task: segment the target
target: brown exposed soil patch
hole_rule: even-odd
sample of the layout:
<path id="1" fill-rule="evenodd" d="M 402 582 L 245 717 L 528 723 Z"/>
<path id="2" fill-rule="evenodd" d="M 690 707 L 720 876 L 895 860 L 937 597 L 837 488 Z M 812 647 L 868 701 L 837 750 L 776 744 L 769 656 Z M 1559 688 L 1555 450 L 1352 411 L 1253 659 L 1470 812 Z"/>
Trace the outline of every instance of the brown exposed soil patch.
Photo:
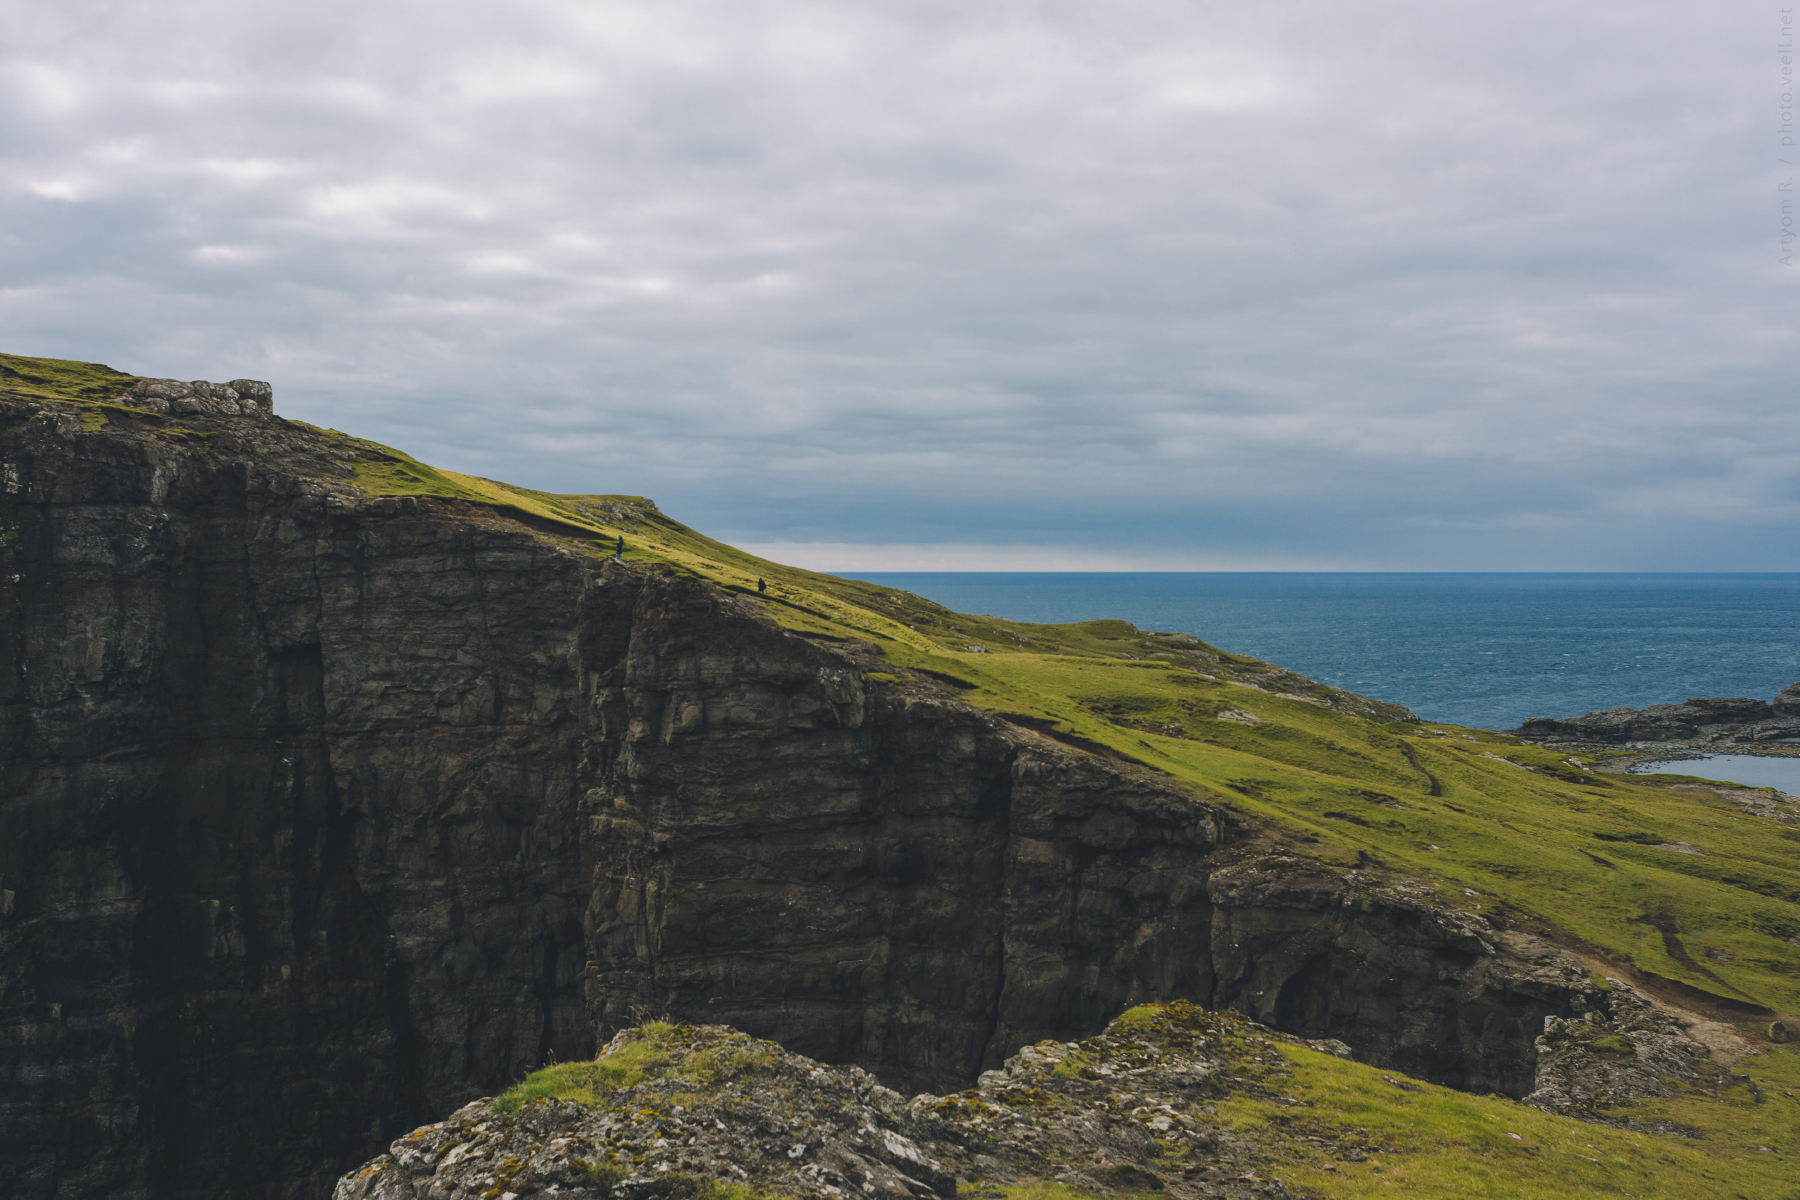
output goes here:
<path id="1" fill-rule="evenodd" d="M 1666 951 L 1679 962 L 1693 972 L 1743 996 L 1744 994 L 1690 956 L 1680 937 L 1672 914 L 1663 909 L 1647 913 L 1642 920 L 1658 930 L 1663 939 Z M 1759 1004 L 1737 1001 L 1724 997 L 1714 997 L 1700 989 L 1690 989 L 1718 1004 L 1754 1015 L 1768 1015 L 1772 1010 Z M 1682 988 L 1691 987 L 1674 981 L 1666 981 Z"/>
<path id="2" fill-rule="evenodd" d="M 1011 713 L 999 713 L 1000 718 L 1009 723 L 1032 731 L 1066 746 L 1115 762 L 1133 765 L 1155 771 L 1159 774 L 1167 774 L 1154 766 L 1117 750 L 1107 745 L 1057 728 L 1050 720 Z"/>
<path id="3" fill-rule="evenodd" d="M 1422 764 L 1413 746 L 1403 741 L 1401 742 L 1405 752 L 1413 767 L 1425 775 L 1430 785 L 1429 795 L 1439 798 L 1442 794 L 1442 785 L 1438 778 L 1426 768 Z"/>

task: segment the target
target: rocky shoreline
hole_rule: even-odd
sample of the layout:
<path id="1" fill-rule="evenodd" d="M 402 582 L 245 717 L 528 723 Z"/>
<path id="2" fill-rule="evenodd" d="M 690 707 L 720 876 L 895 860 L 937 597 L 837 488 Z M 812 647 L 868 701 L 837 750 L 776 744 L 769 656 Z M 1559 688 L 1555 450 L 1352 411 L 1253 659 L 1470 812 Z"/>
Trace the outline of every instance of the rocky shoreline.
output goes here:
<path id="1" fill-rule="evenodd" d="M 1530 718 L 1508 733 L 1535 744 L 1576 749 L 1612 750 L 1622 748 L 1644 751 L 1635 761 L 1697 757 L 1722 753 L 1743 753 L 1776 756 L 1800 755 L 1800 685 L 1797 681 L 1767 702 L 1748 697 L 1722 698 L 1693 697 L 1680 704 L 1656 704 L 1640 710 L 1622 706 L 1569 718 Z"/>

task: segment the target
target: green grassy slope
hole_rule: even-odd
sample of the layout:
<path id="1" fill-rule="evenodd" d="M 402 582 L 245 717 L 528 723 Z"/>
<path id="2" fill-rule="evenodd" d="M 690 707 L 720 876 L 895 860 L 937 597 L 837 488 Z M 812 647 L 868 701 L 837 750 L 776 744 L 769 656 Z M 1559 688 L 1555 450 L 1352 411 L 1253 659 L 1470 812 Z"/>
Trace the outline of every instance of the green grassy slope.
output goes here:
<path id="1" fill-rule="evenodd" d="M 760 559 L 688 529 L 636 496 L 558 496 L 477 480 L 491 492 L 560 516 L 598 552 L 624 535 L 632 558 L 658 560 L 748 594 L 765 578 L 770 616 L 801 633 L 870 641 L 897 670 L 918 669 L 964 681 L 963 699 L 1132 758 L 1261 821 L 1298 852 L 1347 865 L 1365 854 L 1434 885 L 1447 903 L 1500 920 L 1556 930 L 1615 961 L 1730 1001 L 1789 1011 L 1800 1007 L 1800 829 L 1748 814 L 1719 790 L 1682 777 L 1632 777 L 1596 771 L 1594 760 L 1571 758 L 1488 731 L 1374 719 L 1334 710 L 1333 690 L 1191 638 L 1143 632 L 1120 620 L 1043 626 L 957 613 L 897 589 L 805 571 Z M 1699 848 L 1699 854 L 1660 848 L 1676 844 Z"/>
<path id="2" fill-rule="evenodd" d="M 770 563 L 698 534 L 632 496 L 550 496 L 490 483 L 493 489 L 532 500 L 600 533 L 597 551 L 622 534 L 633 558 L 659 560 L 747 593 L 760 575 L 770 584 L 768 613 L 799 632 L 873 642 L 897 671 L 920 669 L 964 681 L 963 700 L 1023 718 L 1056 734 L 1097 744 L 1166 773 L 1200 794 L 1260 819 L 1297 852 L 1349 865 L 1363 853 L 1436 886 L 1445 902 L 1503 921 L 1557 929 L 1616 961 L 1732 1001 L 1791 1011 L 1800 1004 L 1800 890 L 1800 830 L 1743 812 L 1725 794 L 1681 777 L 1627 777 L 1488 731 L 1370 719 L 1330 709 L 1332 690 L 1192 639 L 1146 633 L 1118 620 L 1041 626 L 953 612 L 905 592 Z M 1659 848 L 1677 843 L 1700 848 L 1699 854 Z"/>
<path id="3" fill-rule="evenodd" d="M 1423 1082 L 1398 1083 L 1390 1071 L 1331 1058 L 1303 1046 L 1279 1042 L 1278 1088 L 1298 1104 L 1290 1106 L 1242 1093 L 1219 1105 L 1220 1115 L 1245 1137 L 1288 1150 L 1278 1174 L 1336 1200 L 1370 1197 L 1482 1197 L 1494 1200 L 1556 1200 L 1563 1197 L 1776 1198 L 1800 1195 L 1790 1155 L 1800 1140 L 1800 1054 L 1779 1046 L 1750 1069 L 1758 1083 L 1725 1089 L 1716 1096 L 1691 1095 L 1643 1104 L 1618 1113 L 1640 1122 L 1671 1121 L 1695 1132 L 1693 1137 L 1662 1135 L 1576 1121 L 1496 1097 L 1478 1097 Z M 1325 1147 L 1300 1141 L 1308 1135 L 1333 1146 L 1359 1136 L 1369 1155 L 1361 1164 L 1334 1163 Z"/>
<path id="4" fill-rule="evenodd" d="M 12 391 L 49 398 L 82 402 L 104 401 L 126 390 L 139 378 L 100 364 L 55 359 L 33 358 L 0 353 L 0 386 Z"/>
<path id="5" fill-rule="evenodd" d="M 1436 887 L 1445 902 L 1513 925 L 1525 921 L 1571 934 L 1614 960 L 1727 999 L 1792 1011 L 1800 1001 L 1800 881 L 1800 830 L 1746 813 L 1717 790 L 1593 772 L 1590 765 L 1492 733 L 1445 726 L 1387 725 L 1170 666 L 1020 652 L 985 655 L 974 663 L 942 651 L 977 688 L 963 696 L 971 702 L 1050 719 L 1058 729 L 1110 746 L 1279 829 L 1295 850 L 1347 865 L 1364 853 Z M 1262 718 L 1256 726 L 1220 719 L 1229 709 Z M 1681 843 L 1704 853 L 1660 848 Z"/>

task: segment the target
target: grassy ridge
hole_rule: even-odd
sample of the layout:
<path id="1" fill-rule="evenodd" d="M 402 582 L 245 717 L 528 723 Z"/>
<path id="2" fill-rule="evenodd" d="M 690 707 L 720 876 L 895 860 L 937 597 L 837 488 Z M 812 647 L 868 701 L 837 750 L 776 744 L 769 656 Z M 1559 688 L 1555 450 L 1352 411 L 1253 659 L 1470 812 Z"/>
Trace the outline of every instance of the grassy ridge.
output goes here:
<path id="1" fill-rule="evenodd" d="M 1490 731 L 1374 720 L 1333 710 L 1334 690 L 1194 639 L 1151 634 L 1114 619 L 1048 626 L 956 613 L 905 591 L 776 564 L 707 537 L 666 516 L 641 497 L 604 494 L 559 495 L 432 469 L 394 450 L 362 443 L 386 458 L 358 468 L 357 483 L 372 494 L 438 494 L 528 516 L 592 553 L 605 554 L 623 536 L 631 559 L 657 561 L 746 594 L 767 581 L 767 615 L 799 633 L 872 642 L 898 670 L 919 669 L 964 681 L 963 699 L 1133 758 L 1275 829 L 1293 851 L 1348 866 L 1366 855 L 1435 886 L 1446 903 L 1504 921 L 1529 920 L 1576 937 L 1609 958 L 1722 998 L 1789 1012 L 1800 1005 L 1800 830 L 1746 813 L 1712 785 L 1679 777 L 1631 777 L 1595 771 L 1595 762 L 1548 751 Z M 1658 847 L 1676 844 L 1698 847 L 1700 855 Z"/>
<path id="2" fill-rule="evenodd" d="M 1119 620 L 1045 626 L 956 613 L 896 589 L 791 568 L 744 553 L 684 527 L 635 496 L 550 496 L 490 485 L 572 516 L 607 539 L 624 535 L 634 557 L 658 559 L 731 588 L 751 592 L 759 576 L 770 584 L 769 616 L 799 632 L 872 641 L 896 668 L 916 668 L 965 681 L 964 701 L 1022 717 L 1137 760 L 1278 830 L 1294 850 L 1347 866 L 1365 854 L 1436 886 L 1446 903 L 1505 920 L 1528 919 L 1567 932 L 1615 960 L 1726 999 L 1792 1011 L 1800 1006 L 1800 830 L 1747 813 L 1710 783 L 1678 777 L 1633 777 L 1595 771 L 1596 761 L 1548 751 L 1490 731 L 1372 720 L 1327 708 L 1332 690 L 1304 680 L 1306 691 L 1268 690 L 1268 665 L 1191 640 L 1155 636 Z M 1700 855 L 1658 847 L 1676 844 L 1700 848 Z"/>
<path id="3" fill-rule="evenodd" d="M 100 364 L 55 359 L 35 358 L 0 353 L 0 388 L 45 398 L 82 402 L 103 402 L 129 389 L 139 378 Z"/>
<path id="4" fill-rule="evenodd" d="M 800 632 L 872 641 L 896 667 L 922 669 L 964 680 L 963 700 L 1031 720 L 1136 759 L 1281 831 L 1294 850 L 1349 866 L 1363 853 L 1436 885 L 1445 902 L 1503 920 L 1527 918 L 1572 934 L 1615 960 L 1724 998 L 1791 1011 L 1800 1007 L 1800 877 L 1800 830 L 1746 813 L 1712 786 L 1682 777 L 1630 777 L 1596 771 L 1594 759 L 1572 759 L 1489 731 L 1369 720 L 1325 708 L 1328 688 L 1283 694 L 1255 685 L 1268 666 L 1200 643 L 1153 636 L 1118 620 L 1044 626 L 955 613 L 896 589 L 799 570 L 757 558 L 695 533 L 632 496 L 550 496 L 510 490 L 573 510 L 608 538 L 625 535 L 633 557 L 658 559 L 737 590 L 751 591 L 759 575 L 771 584 L 769 616 Z M 1702 855 L 1657 848 L 1678 843 L 1699 847 Z"/>

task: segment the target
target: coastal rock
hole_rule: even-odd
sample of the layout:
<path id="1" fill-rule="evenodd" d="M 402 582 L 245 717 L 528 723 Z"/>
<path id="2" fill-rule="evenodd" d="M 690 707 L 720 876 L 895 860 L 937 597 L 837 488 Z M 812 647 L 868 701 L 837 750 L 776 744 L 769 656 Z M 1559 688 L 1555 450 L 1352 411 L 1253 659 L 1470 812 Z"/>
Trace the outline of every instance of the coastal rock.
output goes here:
<path id="1" fill-rule="evenodd" d="M 1523 739 L 1544 744 L 1638 745 L 1647 747 L 1692 748 L 1715 751 L 1735 745 L 1757 745 L 1800 736 L 1800 682 L 1787 688 L 1770 703 L 1750 698 L 1691 698 L 1681 704 L 1652 705 L 1642 710 L 1620 707 L 1566 719 L 1530 718 L 1511 733 Z"/>
<path id="2" fill-rule="evenodd" d="M 1800 682 L 1787 686 L 1771 701 L 1771 708 L 1777 714 L 1783 717 L 1800 718 Z"/>

